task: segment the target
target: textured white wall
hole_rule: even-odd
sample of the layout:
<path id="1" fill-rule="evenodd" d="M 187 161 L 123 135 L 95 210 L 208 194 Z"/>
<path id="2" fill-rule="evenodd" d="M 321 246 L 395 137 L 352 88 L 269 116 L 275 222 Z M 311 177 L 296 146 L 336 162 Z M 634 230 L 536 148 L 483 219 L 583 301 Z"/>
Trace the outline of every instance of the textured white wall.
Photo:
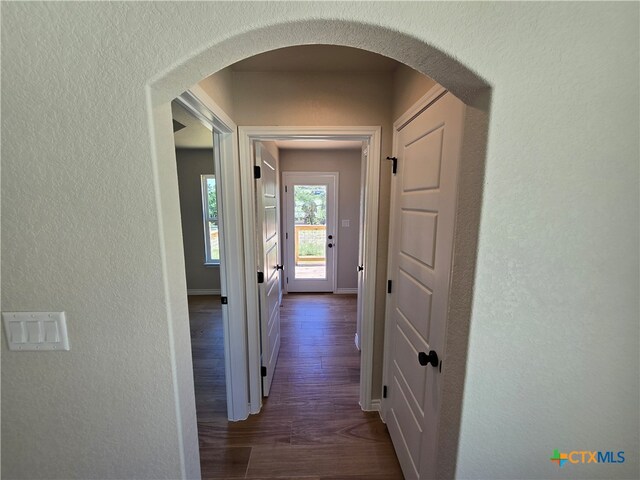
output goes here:
<path id="1" fill-rule="evenodd" d="M 174 156 L 171 151 L 170 99 L 205 76 L 244 57 L 272 48 L 307 42 L 348 44 L 389 55 L 425 72 L 466 101 L 483 82 L 455 64 L 452 57 L 485 79 L 493 88 L 482 219 L 457 475 L 463 478 L 638 477 L 638 209 L 638 8 L 638 4 L 493 3 L 373 3 L 365 7 L 358 3 L 2 3 L 2 310 L 67 310 L 72 351 L 64 353 L 13 353 L 2 346 L 2 465 L 4 477 L 169 478 L 199 475 L 186 309 Z M 548 459 L 553 449 L 625 449 L 628 459 L 623 465 L 555 467 Z M 152 142 L 150 124 L 158 136 Z"/>

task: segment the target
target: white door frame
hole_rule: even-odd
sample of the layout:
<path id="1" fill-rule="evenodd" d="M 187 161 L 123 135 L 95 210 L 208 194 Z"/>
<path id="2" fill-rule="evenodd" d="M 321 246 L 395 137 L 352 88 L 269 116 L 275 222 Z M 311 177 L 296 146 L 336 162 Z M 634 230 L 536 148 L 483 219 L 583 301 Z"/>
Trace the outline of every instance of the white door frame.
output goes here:
<path id="1" fill-rule="evenodd" d="M 245 380 L 248 367 L 245 349 L 237 349 L 236 345 L 244 345 L 247 333 L 244 322 L 230 321 L 230 319 L 245 318 L 245 282 L 242 274 L 244 263 L 244 252 L 242 243 L 235 240 L 242 237 L 242 223 L 236 213 L 240 211 L 241 201 L 240 194 L 235 187 L 239 182 L 239 173 L 237 142 L 237 126 L 219 106 L 197 85 L 176 99 L 214 133 L 214 158 L 217 183 L 219 218 L 222 234 L 220 241 L 220 255 L 223 260 L 220 264 L 221 296 L 227 297 L 228 304 L 221 306 L 227 311 L 223 318 L 226 392 L 228 416 L 229 420 L 243 420 L 249 416 L 249 390 Z"/>
<path id="2" fill-rule="evenodd" d="M 379 190 L 379 183 L 381 140 L 381 126 L 306 127 L 248 126 L 239 128 L 240 176 L 243 210 L 242 221 L 244 229 L 246 293 L 247 311 L 247 339 L 249 378 L 249 396 L 251 413 L 259 413 L 262 404 L 260 366 L 260 340 L 258 298 L 258 287 L 256 279 L 257 263 L 255 244 L 256 234 L 255 193 L 254 189 L 252 143 L 256 141 L 265 141 L 303 139 L 351 140 L 368 142 L 369 151 L 366 167 L 365 218 L 364 222 L 365 236 L 363 317 L 361 346 L 360 389 L 360 405 L 363 410 L 373 410 L 371 394 L 373 363 L 373 344 L 375 300 Z"/>
<path id="3" fill-rule="evenodd" d="M 331 177 L 333 182 L 333 197 L 334 204 L 332 209 L 333 225 L 329 225 L 328 220 L 326 226 L 328 231 L 333 231 L 334 238 L 332 242 L 334 246 L 331 271 L 332 277 L 332 283 L 331 287 L 332 293 L 336 293 L 337 287 L 337 254 L 339 246 L 338 240 L 338 224 L 339 186 L 339 172 L 333 172 L 281 171 L 283 181 L 283 185 L 287 185 L 287 179 L 291 177 L 313 177 L 322 176 Z M 285 227 L 288 227 L 288 203 L 285 196 L 285 201 L 282 203 L 284 212 L 282 220 Z M 282 242 L 283 248 L 283 262 L 290 263 L 289 260 L 288 242 Z M 286 274 L 288 277 L 290 265 L 285 265 L 286 269 Z M 285 290 L 288 294 L 288 285 L 285 281 Z M 288 234 L 288 228 L 285 230 Z"/>

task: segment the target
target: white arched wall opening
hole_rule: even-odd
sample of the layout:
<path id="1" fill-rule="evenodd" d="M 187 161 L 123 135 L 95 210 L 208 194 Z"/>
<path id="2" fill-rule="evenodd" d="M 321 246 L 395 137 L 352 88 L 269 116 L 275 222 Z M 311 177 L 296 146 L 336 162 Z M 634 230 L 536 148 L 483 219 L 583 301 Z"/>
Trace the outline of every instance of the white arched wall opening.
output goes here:
<path id="1" fill-rule="evenodd" d="M 240 34 L 216 44 L 206 46 L 198 53 L 172 69 L 152 79 L 147 86 L 147 97 L 152 133 L 156 198 L 159 215 L 165 292 L 168 308 L 174 390 L 183 477 L 197 477 L 199 472 L 199 458 L 189 334 L 188 314 L 182 301 L 171 301 L 186 296 L 184 283 L 173 280 L 184 274 L 182 266 L 182 243 L 175 171 L 175 154 L 173 150 L 170 101 L 207 76 L 245 58 L 274 49 L 305 44 L 332 44 L 364 49 L 395 59 L 431 77 L 458 97 L 469 107 L 461 157 L 448 331 L 446 346 L 448 360 L 447 375 L 444 381 L 442 404 L 447 406 L 442 419 L 447 428 L 441 428 L 438 443 L 438 476 L 449 477 L 454 476 L 460 424 L 469 327 L 479 225 L 490 94 L 490 87 L 483 79 L 446 54 L 422 41 L 398 31 L 383 27 L 355 22 L 332 20 L 309 20 L 276 24 Z M 381 223 L 379 229 L 389 228 Z"/>

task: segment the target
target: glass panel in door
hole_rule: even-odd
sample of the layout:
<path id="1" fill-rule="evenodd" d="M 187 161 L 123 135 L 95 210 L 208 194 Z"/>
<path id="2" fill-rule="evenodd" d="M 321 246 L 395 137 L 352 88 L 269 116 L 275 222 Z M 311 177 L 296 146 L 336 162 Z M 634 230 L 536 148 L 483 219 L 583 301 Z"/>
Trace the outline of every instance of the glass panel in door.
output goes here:
<path id="1" fill-rule="evenodd" d="M 295 279 L 314 279 L 323 280 L 327 278 L 326 239 L 327 228 L 327 185 L 299 185 L 294 185 L 294 235 Z"/>

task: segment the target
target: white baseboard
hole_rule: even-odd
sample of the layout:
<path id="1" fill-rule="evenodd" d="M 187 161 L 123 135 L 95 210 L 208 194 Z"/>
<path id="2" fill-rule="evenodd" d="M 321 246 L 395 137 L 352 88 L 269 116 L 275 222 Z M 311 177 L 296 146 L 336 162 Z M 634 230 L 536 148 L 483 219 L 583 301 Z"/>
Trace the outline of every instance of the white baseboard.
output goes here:
<path id="1" fill-rule="evenodd" d="M 358 289 L 356 288 L 338 288 L 332 293 L 337 294 L 356 294 L 358 293 Z"/>
<path id="2" fill-rule="evenodd" d="M 188 295 L 219 295 L 221 294 L 221 290 L 219 289 L 188 289 L 187 292 Z"/>
<path id="3" fill-rule="evenodd" d="M 360 405 L 363 411 L 375 411 L 380 412 L 381 410 L 381 400 L 379 399 L 375 399 L 370 402 L 370 408 L 367 409 L 363 408 L 361 402 Z"/>

